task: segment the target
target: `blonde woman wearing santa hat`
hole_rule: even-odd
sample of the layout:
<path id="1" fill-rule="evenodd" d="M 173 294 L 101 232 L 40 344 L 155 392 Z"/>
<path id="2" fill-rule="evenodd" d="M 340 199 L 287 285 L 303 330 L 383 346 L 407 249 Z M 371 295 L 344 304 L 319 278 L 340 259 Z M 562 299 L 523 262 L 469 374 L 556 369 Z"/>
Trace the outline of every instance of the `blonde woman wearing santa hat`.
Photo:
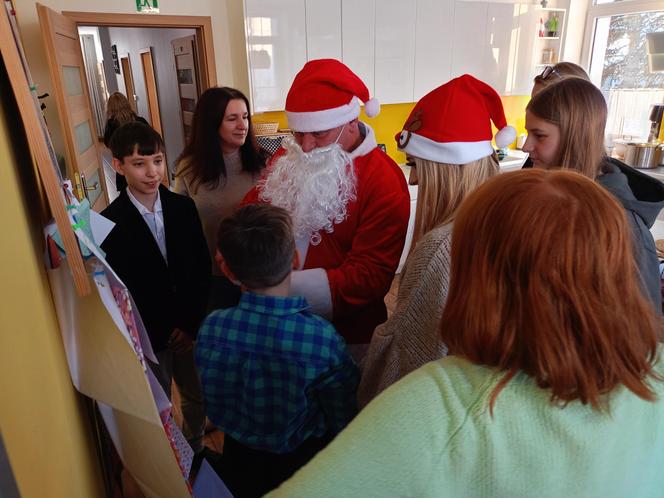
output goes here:
<path id="1" fill-rule="evenodd" d="M 396 139 L 399 148 L 411 158 L 410 184 L 418 184 L 418 197 L 413 238 L 410 253 L 401 277 L 396 309 L 388 321 L 376 329 L 363 364 L 363 374 L 358 393 L 359 404 L 363 406 L 383 390 L 404 376 L 428 362 L 446 356 L 447 348 L 440 337 L 439 326 L 448 292 L 450 277 L 450 255 L 452 228 L 459 207 L 466 196 L 499 170 L 498 160 L 491 143 L 492 135 L 491 120 L 499 130 L 495 140 L 500 148 L 513 142 L 516 134 L 514 128 L 507 126 L 500 97 L 490 86 L 469 75 L 463 75 L 430 92 L 417 103 Z"/>

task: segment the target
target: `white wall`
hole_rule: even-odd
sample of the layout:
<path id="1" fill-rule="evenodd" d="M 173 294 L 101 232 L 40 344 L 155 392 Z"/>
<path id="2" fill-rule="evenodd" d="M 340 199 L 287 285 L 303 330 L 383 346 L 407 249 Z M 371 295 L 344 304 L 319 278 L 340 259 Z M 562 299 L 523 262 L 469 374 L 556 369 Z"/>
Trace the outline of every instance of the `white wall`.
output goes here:
<path id="1" fill-rule="evenodd" d="M 188 0 L 179 2 L 171 1 L 160 2 L 160 13 L 167 15 L 183 15 L 210 16 L 212 27 L 217 77 L 217 83 L 221 86 L 231 86 L 242 90 L 245 94 L 249 93 L 248 71 L 247 69 L 242 0 Z M 15 7 L 23 44 L 33 79 L 38 86 L 38 93 L 49 92 L 53 96 L 53 91 L 37 15 L 35 0 L 14 0 Z M 135 0 L 124 0 L 112 2 L 105 0 L 40 0 L 40 3 L 54 10 L 136 14 Z M 64 156 L 64 147 L 55 100 L 52 96 L 47 102 L 46 115 L 56 151 Z"/>
<path id="2" fill-rule="evenodd" d="M 171 173 L 176 161 L 184 146 L 183 130 L 179 104 L 179 97 L 177 80 L 171 44 L 171 40 L 196 34 L 194 29 L 136 28 L 108 28 L 111 45 L 115 44 L 117 48 L 118 58 L 129 55 L 137 100 L 137 113 L 150 123 L 150 117 L 145 83 L 140 55 L 141 49 L 152 48 L 163 136 L 166 147 L 166 155 Z M 124 80 L 122 74 L 115 74 L 119 91 L 126 94 Z"/>
<path id="3" fill-rule="evenodd" d="M 107 27 L 100 27 L 98 30 L 103 59 L 104 74 L 109 95 L 118 91 L 117 79 L 115 78 L 114 66 L 111 49 L 111 44 Z"/>

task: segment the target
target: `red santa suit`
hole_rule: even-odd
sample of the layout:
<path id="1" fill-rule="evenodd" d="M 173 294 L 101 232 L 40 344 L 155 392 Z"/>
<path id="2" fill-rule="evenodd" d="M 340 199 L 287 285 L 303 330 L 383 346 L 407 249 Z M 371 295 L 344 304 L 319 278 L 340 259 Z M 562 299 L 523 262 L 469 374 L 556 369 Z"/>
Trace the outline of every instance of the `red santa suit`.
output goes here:
<path id="1" fill-rule="evenodd" d="M 306 251 L 300 271 L 293 272 L 291 294 L 304 295 L 315 311 L 331 319 L 337 330 L 349 344 L 369 344 L 374 328 L 387 319 L 387 313 L 384 298 L 389 290 L 403 250 L 409 217 L 410 199 L 404 174 L 390 157 L 377 147 L 373 130 L 364 123 L 359 123 L 365 138 L 358 147 L 350 153 L 357 179 L 356 200 L 348 203 L 346 220 L 334 226 L 332 234 L 321 230 L 321 242 L 316 245 L 306 242 L 303 247 L 298 244 L 301 253 Z M 244 199 L 243 204 L 259 202 L 260 186 L 251 190 Z M 284 153 L 282 148 L 275 157 Z"/>

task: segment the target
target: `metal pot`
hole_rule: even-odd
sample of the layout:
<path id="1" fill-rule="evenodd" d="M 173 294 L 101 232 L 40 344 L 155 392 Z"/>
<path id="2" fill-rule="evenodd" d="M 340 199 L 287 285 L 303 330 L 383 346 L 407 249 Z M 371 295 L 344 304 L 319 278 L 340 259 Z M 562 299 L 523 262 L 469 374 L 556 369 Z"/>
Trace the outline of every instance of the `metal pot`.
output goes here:
<path id="1" fill-rule="evenodd" d="M 625 145 L 624 162 L 628 165 L 640 169 L 650 169 L 657 168 L 662 160 L 663 151 L 662 147 L 655 143 L 627 143 Z"/>

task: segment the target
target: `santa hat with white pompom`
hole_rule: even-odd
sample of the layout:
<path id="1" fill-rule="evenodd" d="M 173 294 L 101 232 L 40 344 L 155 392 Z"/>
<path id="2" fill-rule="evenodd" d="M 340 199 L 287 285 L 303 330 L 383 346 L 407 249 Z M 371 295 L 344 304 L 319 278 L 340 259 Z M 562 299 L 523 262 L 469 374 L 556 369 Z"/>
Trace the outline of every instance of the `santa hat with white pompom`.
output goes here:
<path id="1" fill-rule="evenodd" d="M 398 148 L 410 156 L 441 163 L 452 164 L 465 164 L 486 157 L 494 152 L 491 141 L 493 135 L 491 121 L 498 130 L 495 137 L 497 147 L 502 148 L 507 146 L 516 139 L 516 129 L 507 125 L 500 97 L 492 87 L 470 75 L 465 74 L 435 89 L 420 99 L 412 111 L 401 132 L 395 136 Z"/>
<path id="2" fill-rule="evenodd" d="M 375 98 L 370 98 L 369 92 L 363 81 L 345 65 L 336 59 L 320 59 L 307 62 L 300 72 L 296 76 L 287 95 L 286 104 L 286 112 L 290 128 L 297 132 L 311 132 L 329 130 L 348 123 L 359 116 L 361 103 L 365 104 L 365 112 L 368 117 L 375 117 L 380 111 L 380 105 Z"/>

